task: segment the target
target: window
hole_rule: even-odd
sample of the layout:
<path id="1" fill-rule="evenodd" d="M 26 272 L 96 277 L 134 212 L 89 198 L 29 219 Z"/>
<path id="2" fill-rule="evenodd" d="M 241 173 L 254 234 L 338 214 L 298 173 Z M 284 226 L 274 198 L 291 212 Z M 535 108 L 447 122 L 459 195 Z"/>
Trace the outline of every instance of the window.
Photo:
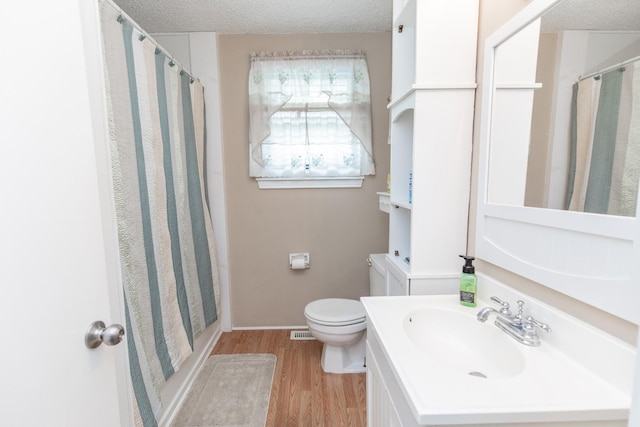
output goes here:
<path id="1" fill-rule="evenodd" d="M 286 180 L 339 180 L 358 178 L 375 173 L 372 151 L 371 129 L 370 87 L 365 55 L 359 52 L 323 52 L 267 53 L 252 54 L 249 81 L 250 127 L 250 175 L 259 179 Z"/>

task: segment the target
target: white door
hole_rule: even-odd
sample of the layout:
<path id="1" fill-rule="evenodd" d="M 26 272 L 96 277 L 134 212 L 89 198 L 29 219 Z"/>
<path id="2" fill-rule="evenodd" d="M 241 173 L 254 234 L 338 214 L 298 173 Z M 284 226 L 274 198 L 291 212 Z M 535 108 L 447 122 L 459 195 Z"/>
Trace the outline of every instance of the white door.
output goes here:
<path id="1" fill-rule="evenodd" d="M 13 2 L 7 7 L 11 19 L 0 27 L 0 50 L 3 63 L 0 72 L 0 426 L 47 426 L 51 427 L 128 426 L 130 417 L 126 362 L 126 342 L 109 348 L 105 344 L 92 351 L 84 346 L 84 334 L 93 320 L 125 324 L 120 304 L 118 270 L 112 235 L 114 224 L 104 197 L 104 164 L 96 147 L 96 132 L 91 120 L 92 103 L 90 99 L 80 13 L 77 0 L 48 1 L 38 0 L 34 2 Z"/>

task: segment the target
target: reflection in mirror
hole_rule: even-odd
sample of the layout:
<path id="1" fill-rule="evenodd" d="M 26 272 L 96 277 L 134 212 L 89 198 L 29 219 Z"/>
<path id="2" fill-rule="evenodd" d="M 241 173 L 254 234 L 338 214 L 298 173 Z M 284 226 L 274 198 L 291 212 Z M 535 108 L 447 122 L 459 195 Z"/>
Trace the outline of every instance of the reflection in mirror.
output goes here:
<path id="1" fill-rule="evenodd" d="M 565 7 L 569 9 L 568 16 L 585 16 L 598 17 L 612 13 L 615 5 L 626 3 L 636 7 L 624 13 L 638 26 L 640 22 L 638 0 L 596 1 L 593 7 L 585 8 L 592 0 L 534 0 L 487 39 L 483 66 L 481 118 L 479 130 L 476 238 L 475 257 L 636 324 L 640 324 L 640 312 L 637 307 L 640 296 L 637 275 L 637 261 L 640 257 L 640 213 L 629 213 L 636 216 L 585 213 L 565 209 L 570 153 L 569 135 L 573 86 L 579 79 L 620 63 L 640 53 L 628 53 L 637 42 L 622 42 L 620 37 L 639 31 L 619 26 L 625 33 L 614 32 L 613 27 L 599 28 L 594 25 L 562 27 L 562 31 L 549 36 L 548 16 Z M 593 31 L 614 33 L 617 42 L 604 44 L 600 37 L 593 38 Z M 545 92 L 549 102 L 543 109 L 537 106 Z M 591 57 L 592 47 L 609 54 Z M 551 54 L 539 57 L 538 50 L 548 50 L 551 44 Z M 530 135 L 539 140 L 529 146 Z M 624 171 L 621 176 L 625 179 L 632 171 Z M 640 110 L 630 113 L 637 120 Z M 619 163 L 614 149 L 614 164 Z M 531 208 L 533 197 L 538 204 Z M 539 166 L 533 161 L 542 158 Z M 606 4 L 606 12 L 599 7 Z M 564 66 L 574 64 L 574 69 Z"/>
<path id="2" fill-rule="evenodd" d="M 501 160 L 491 157 L 488 198 L 490 203 L 572 210 L 635 217 L 640 176 L 640 6 L 634 1 L 565 0 L 496 48 L 494 101 L 497 107 L 493 114 L 503 114 L 501 122 L 510 120 L 513 124 L 508 128 L 492 129 L 492 152 L 510 153 Z"/>

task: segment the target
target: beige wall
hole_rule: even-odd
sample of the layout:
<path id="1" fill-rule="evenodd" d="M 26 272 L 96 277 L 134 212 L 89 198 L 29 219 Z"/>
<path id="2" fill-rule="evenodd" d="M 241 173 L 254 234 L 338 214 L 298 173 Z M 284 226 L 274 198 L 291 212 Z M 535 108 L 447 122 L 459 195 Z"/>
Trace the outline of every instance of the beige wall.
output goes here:
<path id="1" fill-rule="evenodd" d="M 635 344 L 637 337 L 637 326 L 574 299 L 569 296 L 559 293 L 539 284 L 526 279 L 479 259 L 475 262 L 477 271 L 485 273 L 510 286 L 560 309 L 584 321 L 602 329 L 630 343 Z M 512 16 L 528 4 L 531 0 L 481 0 L 480 4 L 478 80 L 478 94 L 476 98 L 476 111 L 480 111 L 482 100 L 482 74 L 484 47 L 485 39 Z M 469 248 L 469 254 L 475 253 L 475 223 L 477 184 L 478 154 L 480 115 L 476 113 L 474 131 L 474 151 L 470 217 Z"/>
<path id="2" fill-rule="evenodd" d="M 306 325 L 303 311 L 306 304 L 315 299 L 331 297 L 357 298 L 368 293 L 368 268 L 365 260 L 369 253 L 388 252 L 388 215 L 379 211 L 376 191 L 385 191 L 389 162 L 387 98 L 391 90 L 391 32 L 335 35 L 300 34 L 292 35 L 218 35 L 221 91 L 222 122 L 229 246 L 230 289 L 232 324 L 233 328 Z M 323 189 L 259 190 L 255 181 L 249 178 L 248 153 L 248 108 L 247 85 L 250 52 L 259 51 L 307 50 L 308 49 L 358 49 L 366 52 L 370 75 L 373 122 L 373 147 L 377 175 L 366 178 L 361 189 Z M 293 271 L 288 268 L 288 253 L 310 252 L 311 269 Z"/>

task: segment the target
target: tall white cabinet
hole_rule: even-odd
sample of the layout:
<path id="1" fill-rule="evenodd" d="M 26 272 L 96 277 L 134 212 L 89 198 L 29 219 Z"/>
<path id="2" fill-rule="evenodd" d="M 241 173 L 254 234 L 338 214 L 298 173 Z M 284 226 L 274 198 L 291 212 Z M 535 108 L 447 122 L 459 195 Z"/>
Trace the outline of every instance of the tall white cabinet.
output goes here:
<path id="1" fill-rule="evenodd" d="M 391 135 L 389 253 L 386 258 L 388 291 L 394 295 L 456 292 L 462 261 L 458 256 L 466 252 L 466 244 L 471 162 L 478 14 L 478 0 L 393 0 L 393 41 L 392 94 L 389 106 Z"/>

